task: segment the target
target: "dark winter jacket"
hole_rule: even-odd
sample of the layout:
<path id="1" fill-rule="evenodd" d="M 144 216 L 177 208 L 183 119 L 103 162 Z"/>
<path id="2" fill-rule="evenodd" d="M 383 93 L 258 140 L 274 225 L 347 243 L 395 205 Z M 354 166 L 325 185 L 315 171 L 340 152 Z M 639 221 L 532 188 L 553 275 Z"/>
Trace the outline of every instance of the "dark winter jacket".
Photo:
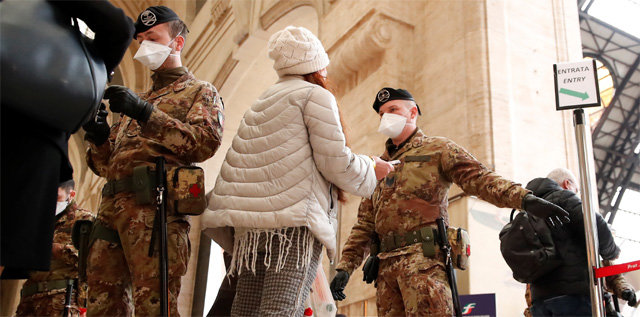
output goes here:
<path id="1" fill-rule="evenodd" d="M 581 201 L 579 197 L 571 191 L 562 189 L 559 184 L 548 178 L 536 178 L 527 184 L 526 188 L 532 191 L 534 195 L 549 201 L 565 209 L 570 215 L 571 222 L 560 229 L 552 230 L 553 236 L 557 251 L 563 262 L 557 269 L 542 277 L 531 284 L 532 301 L 542 300 L 563 295 L 584 295 L 589 296 L 589 276 L 584 229 L 584 224 Z M 599 245 L 599 252 L 601 257 L 608 260 L 617 258 L 620 252 L 604 219 L 600 214 L 596 212 L 596 217 Z"/>

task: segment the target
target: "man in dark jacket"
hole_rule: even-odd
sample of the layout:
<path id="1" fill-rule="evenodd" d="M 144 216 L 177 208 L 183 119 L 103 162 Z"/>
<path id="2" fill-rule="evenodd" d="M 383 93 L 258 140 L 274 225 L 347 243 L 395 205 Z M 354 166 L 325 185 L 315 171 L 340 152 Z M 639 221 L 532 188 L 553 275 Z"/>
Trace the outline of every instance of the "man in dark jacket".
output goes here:
<path id="1" fill-rule="evenodd" d="M 533 316 L 591 316 L 591 310 L 589 284 L 589 276 L 581 199 L 577 196 L 578 186 L 575 176 L 567 169 L 560 168 L 554 170 L 545 178 L 537 178 L 528 183 L 526 188 L 532 191 L 534 195 L 560 206 L 570 214 L 571 222 L 561 230 L 553 230 L 553 237 L 558 253 L 562 260 L 562 264 L 555 270 L 537 280 L 531 284 L 531 294 L 533 302 L 531 312 Z M 600 256 L 607 261 L 618 257 L 620 250 L 616 244 L 604 218 L 598 213 L 596 213 L 597 230 Z"/>
<path id="2" fill-rule="evenodd" d="M 27 278 L 29 271 L 49 271 L 50 265 L 58 184 L 72 179 L 73 170 L 68 158 L 68 132 L 51 127 L 45 122 L 40 122 L 30 117 L 17 112 L 3 103 L 0 129 L 2 152 L 0 168 L 1 179 L 0 230 L 0 274 L 3 279 L 16 279 Z M 95 33 L 95 38 L 89 45 L 89 50 L 93 51 L 103 59 L 107 73 L 111 73 L 120 62 L 132 39 L 133 23 L 123 10 L 115 7 L 107 0 L 83 1 L 56 1 L 50 0 L 51 4 L 67 17 L 78 17 Z M 45 107 L 59 107 L 61 114 L 66 111 L 63 105 L 41 105 Z"/>

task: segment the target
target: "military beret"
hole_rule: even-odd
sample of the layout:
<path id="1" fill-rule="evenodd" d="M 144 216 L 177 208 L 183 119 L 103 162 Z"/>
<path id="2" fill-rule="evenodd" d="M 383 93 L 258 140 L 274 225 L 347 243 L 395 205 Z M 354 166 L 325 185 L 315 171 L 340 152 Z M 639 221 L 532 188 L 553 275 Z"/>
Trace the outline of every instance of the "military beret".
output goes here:
<path id="1" fill-rule="evenodd" d="M 146 9 L 139 15 L 135 24 L 135 31 L 133 37 L 135 39 L 138 33 L 144 32 L 156 25 L 164 23 L 171 21 L 180 19 L 176 13 L 168 7 L 164 6 L 151 6 Z"/>
<path id="2" fill-rule="evenodd" d="M 383 87 L 377 94 L 375 100 L 373 104 L 373 109 L 377 112 L 379 112 L 380 107 L 387 102 L 393 100 L 410 100 L 415 102 L 413 97 L 407 90 L 401 89 L 395 89 L 387 87 Z M 420 116 L 421 114 L 420 107 L 416 104 L 417 109 Z"/>

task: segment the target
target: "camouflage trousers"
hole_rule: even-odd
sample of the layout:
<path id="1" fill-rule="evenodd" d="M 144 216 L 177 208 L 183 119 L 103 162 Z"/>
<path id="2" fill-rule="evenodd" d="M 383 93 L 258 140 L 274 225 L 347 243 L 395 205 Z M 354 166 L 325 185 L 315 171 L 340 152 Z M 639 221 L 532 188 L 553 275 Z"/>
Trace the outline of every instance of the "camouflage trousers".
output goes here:
<path id="1" fill-rule="evenodd" d="M 376 302 L 379 316 L 451 316 L 453 312 L 452 297 L 445 270 L 441 262 L 431 258 L 425 258 L 421 252 L 381 259 L 379 274 L 377 280 L 377 291 Z"/>
<path id="2" fill-rule="evenodd" d="M 107 227 L 118 232 L 121 245 L 99 239 L 95 240 L 89 252 L 87 267 L 87 278 L 89 289 L 88 309 L 86 313 L 90 316 L 157 316 L 161 315 L 160 304 L 160 280 L 158 251 L 160 243 L 156 243 L 154 256 L 150 258 L 148 253 L 156 209 L 154 205 L 137 205 L 133 193 L 121 193 L 113 197 L 103 197 L 97 220 Z M 177 309 L 177 299 L 179 294 L 181 277 L 186 273 L 190 252 L 188 233 L 190 226 L 186 220 L 181 219 L 168 223 L 169 290 L 170 316 L 179 316 Z"/>
<path id="3" fill-rule="evenodd" d="M 45 293 L 37 293 L 26 297 L 22 297 L 16 312 L 16 316 L 63 316 L 66 293 L 66 290 L 56 290 Z M 70 310 L 70 316 L 74 317 L 79 316 L 79 312 L 78 308 L 75 304 L 75 300 L 73 300 Z"/>

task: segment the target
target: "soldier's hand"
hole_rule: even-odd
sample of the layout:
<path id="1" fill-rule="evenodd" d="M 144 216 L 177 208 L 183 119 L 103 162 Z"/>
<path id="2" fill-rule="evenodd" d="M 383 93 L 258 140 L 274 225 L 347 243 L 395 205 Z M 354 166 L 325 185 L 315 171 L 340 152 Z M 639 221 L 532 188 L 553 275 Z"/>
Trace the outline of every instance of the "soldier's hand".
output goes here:
<path id="1" fill-rule="evenodd" d="M 635 292 L 634 293 L 633 289 L 626 289 L 624 290 L 623 290 L 621 295 L 622 299 L 626 300 L 627 301 L 629 306 L 636 306 L 637 302 L 637 300 Z"/>
<path id="2" fill-rule="evenodd" d="M 363 281 L 364 281 L 368 284 L 370 284 L 376 280 L 378 275 L 379 267 L 379 261 L 380 261 L 378 257 L 374 255 L 371 255 L 366 261 L 363 267 Z"/>
<path id="3" fill-rule="evenodd" d="M 375 165 L 375 172 L 377 180 L 380 180 L 387 176 L 390 172 L 394 170 L 394 166 L 390 163 L 388 162 L 383 160 L 376 156 L 372 156 L 373 161 L 374 159 Z"/>
<path id="4" fill-rule="evenodd" d="M 330 289 L 334 300 L 340 301 L 345 299 L 346 297 L 343 291 L 346 286 L 349 279 L 349 274 L 345 271 L 341 270 L 337 270 L 337 273 L 330 285 Z"/>
<path id="5" fill-rule="evenodd" d="M 104 99 L 109 99 L 110 108 L 112 112 L 119 112 L 141 122 L 146 122 L 149 118 L 153 110 L 153 105 L 141 99 L 139 96 L 129 89 L 123 86 L 117 85 L 112 85 L 105 90 Z"/>
<path id="6" fill-rule="evenodd" d="M 536 196 L 532 194 L 527 194 L 524 198 L 522 204 L 522 208 L 527 212 L 539 218 L 546 219 L 548 223 L 552 226 L 556 225 L 562 225 L 562 223 L 570 223 L 569 213 L 560 207 L 550 202 Z"/>
<path id="7" fill-rule="evenodd" d="M 83 129 L 86 131 L 84 139 L 98 146 L 102 145 L 108 138 L 110 132 L 110 128 L 107 122 L 107 118 L 108 112 L 106 111 L 106 107 L 102 102 L 101 104 L 95 118 L 90 120 L 90 121 L 83 125 Z"/>

